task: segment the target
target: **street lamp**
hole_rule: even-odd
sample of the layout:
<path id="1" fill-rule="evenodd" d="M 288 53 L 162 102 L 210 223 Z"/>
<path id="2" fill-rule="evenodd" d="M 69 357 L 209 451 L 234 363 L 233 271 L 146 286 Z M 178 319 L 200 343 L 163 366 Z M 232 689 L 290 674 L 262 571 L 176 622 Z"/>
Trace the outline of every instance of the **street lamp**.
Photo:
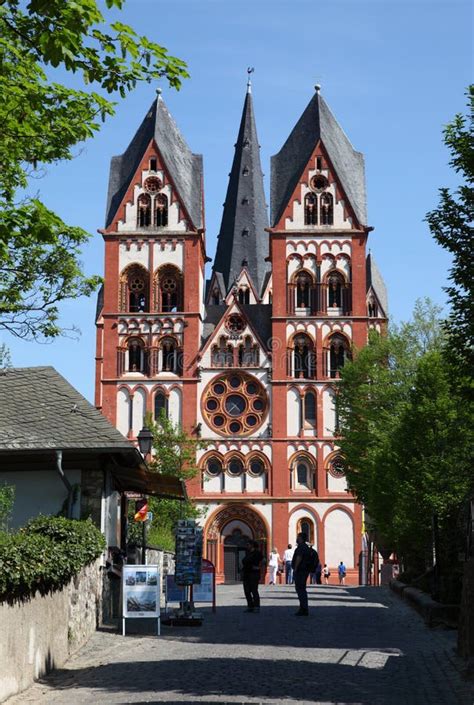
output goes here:
<path id="1" fill-rule="evenodd" d="M 150 454 L 152 446 L 153 436 L 152 432 L 145 425 L 138 434 L 137 438 L 140 451 L 144 458 L 145 459 Z"/>
<path id="2" fill-rule="evenodd" d="M 137 438 L 140 452 L 146 461 L 146 459 L 151 452 L 153 437 L 152 432 L 145 425 L 138 434 Z M 142 523 L 142 564 L 146 565 L 146 519 Z"/>

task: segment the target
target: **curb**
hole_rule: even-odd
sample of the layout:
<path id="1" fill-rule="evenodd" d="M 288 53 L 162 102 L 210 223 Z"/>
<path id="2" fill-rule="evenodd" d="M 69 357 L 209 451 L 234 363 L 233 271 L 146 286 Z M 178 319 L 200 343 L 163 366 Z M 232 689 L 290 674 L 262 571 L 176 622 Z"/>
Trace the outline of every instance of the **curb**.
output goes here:
<path id="1" fill-rule="evenodd" d="M 460 605 L 442 604 L 432 599 L 429 595 L 422 591 L 397 580 L 391 580 L 389 584 L 391 590 L 416 609 L 423 618 L 427 626 L 431 628 L 440 625 L 444 625 L 453 628 L 457 627 Z"/>

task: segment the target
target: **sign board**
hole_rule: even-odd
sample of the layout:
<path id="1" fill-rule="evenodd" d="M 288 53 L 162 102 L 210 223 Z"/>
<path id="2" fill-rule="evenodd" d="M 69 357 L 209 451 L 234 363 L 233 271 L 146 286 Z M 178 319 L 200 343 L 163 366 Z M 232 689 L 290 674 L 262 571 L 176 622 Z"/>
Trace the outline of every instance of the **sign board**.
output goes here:
<path id="1" fill-rule="evenodd" d="M 154 515 L 152 511 L 148 511 L 147 513 L 146 520 L 150 522 L 154 519 L 153 518 Z"/>
<path id="2" fill-rule="evenodd" d="M 202 543 L 202 529 L 196 525 L 195 520 L 181 520 L 177 521 L 176 538 L 175 565 L 175 580 L 178 585 L 187 586 L 200 583 L 201 579 Z"/>
<path id="3" fill-rule="evenodd" d="M 186 600 L 186 591 L 184 586 L 180 586 L 176 585 L 175 580 L 174 574 L 168 574 L 166 577 L 166 603 L 177 603 L 182 602 Z"/>
<path id="4" fill-rule="evenodd" d="M 122 584 L 123 606 L 122 612 L 123 622 L 123 634 L 125 631 L 125 619 L 136 618 L 153 618 L 159 621 L 160 617 L 160 575 L 158 565 L 124 565 L 122 571 Z"/>
<path id="5" fill-rule="evenodd" d="M 192 586 L 192 594 L 191 599 L 196 603 L 211 603 L 214 613 L 216 610 L 216 596 L 215 573 L 215 567 L 213 563 L 206 559 L 202 559 L 201 576 L 201 583 Z"/>

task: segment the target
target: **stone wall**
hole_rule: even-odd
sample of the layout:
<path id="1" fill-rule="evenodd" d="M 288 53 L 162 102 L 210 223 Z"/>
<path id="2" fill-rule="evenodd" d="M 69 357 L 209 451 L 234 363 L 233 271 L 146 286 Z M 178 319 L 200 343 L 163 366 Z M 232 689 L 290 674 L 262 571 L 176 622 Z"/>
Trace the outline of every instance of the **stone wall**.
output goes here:
<path id="1" fill-rule="evenodd" d="M 95 630 L 100 616 L 101 592 L 102 580 L 99 560 L 86 567 L 62 589 L 43 595 L 37 593 L 30 599 L 23 601 L 15 601 L 11 604 L 6 602 L 0 603 L 0 622 L 2 633 L 0 644 L 0 702 L 30 686 L 32 682 L 54 668 L 61 667 L 72 653 L 84 645 Z"/>

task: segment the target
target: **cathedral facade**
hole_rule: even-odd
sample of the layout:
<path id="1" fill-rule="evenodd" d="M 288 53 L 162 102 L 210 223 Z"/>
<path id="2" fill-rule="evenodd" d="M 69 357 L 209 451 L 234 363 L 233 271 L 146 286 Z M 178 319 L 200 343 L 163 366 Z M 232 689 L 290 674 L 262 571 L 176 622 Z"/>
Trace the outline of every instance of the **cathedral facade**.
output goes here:
<path id="1" fill-rule="evenodd" d="M 363 154 L 356 152 L 317 89 L 280 151 L 271 160 L 270 219 L 267 210 L 250 83 L 247 88 L 212 270 L 207 280 L 202 156 L 192 153 L 159 94 L 124 153 L 111 161 L 105 230 L 105 277 L 97 312 L 96 405 L 123 434 L 134 440 L 143 426 L 144 413 L 165 414 L 190 434 L 207 442 L 196 458 L 200 474 L 188 483 L 188 492 L 203 511 L 204 555 L 215 564 L 219 582 L 238 580 L 240 560 L 246 538 L 258 539 L 265 554 L 275 546 L 281 555 L 289 542 L 294 544 L 297 532 L 305 530 L 324 563 L 335 570 L 341 560 L 346 564 L 348 582 L 357 583 L 363 530 L 362 509 L 347 490 L 343 457 L 338 453 L 335 398 L 340 370 L 356 349 L 366 344 L 369 327 L 382 331 L 388 314 L 385 285 L 366 246 L 370 228 L 367 221 Z"/>

